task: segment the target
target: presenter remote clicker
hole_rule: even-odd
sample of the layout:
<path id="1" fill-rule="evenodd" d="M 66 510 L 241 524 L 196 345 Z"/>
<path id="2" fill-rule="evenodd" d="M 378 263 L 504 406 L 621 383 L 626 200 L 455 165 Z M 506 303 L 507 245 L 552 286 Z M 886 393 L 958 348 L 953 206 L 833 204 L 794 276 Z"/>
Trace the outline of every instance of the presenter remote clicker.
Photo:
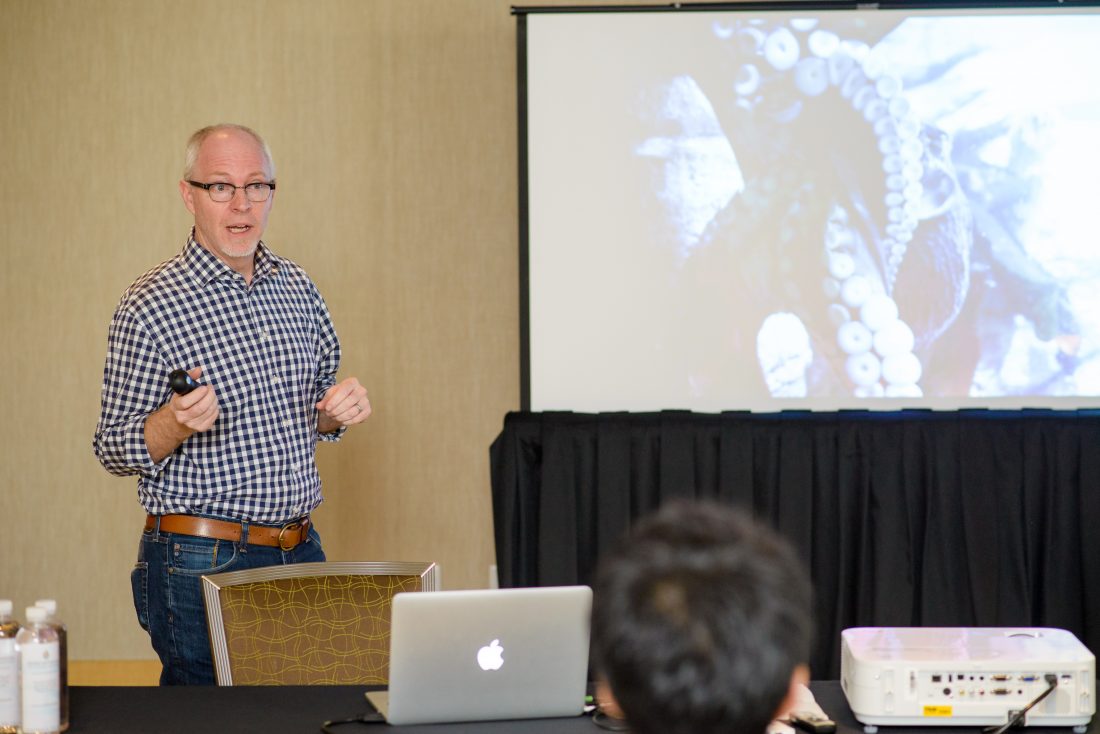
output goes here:
<path id="1" fill-rule="evenodd" d="M 172 390 L 180 395 L 185 395 L 201 385 L 197 382 L 183 369 L 176 369 L 169 374 L 169 383 Z"/>

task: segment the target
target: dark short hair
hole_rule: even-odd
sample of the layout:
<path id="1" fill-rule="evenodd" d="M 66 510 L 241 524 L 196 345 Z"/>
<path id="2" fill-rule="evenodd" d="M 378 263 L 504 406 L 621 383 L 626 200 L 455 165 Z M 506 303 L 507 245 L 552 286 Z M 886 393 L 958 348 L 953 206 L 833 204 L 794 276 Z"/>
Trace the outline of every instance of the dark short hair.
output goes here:
<path id="1" fill-rule="evenodd" d="M 593 652 L 596 669 L 606 679 L 632 730 L 644 734 L 762 734 L 788 692 L 794 668 L 808 661 L 813 634 L 811 590 L 807 575 L 788 543 L 731 507 L 716 504 L 676 501 L 640 522 L 621 546 L 601 560 L 594 585 Z"/>

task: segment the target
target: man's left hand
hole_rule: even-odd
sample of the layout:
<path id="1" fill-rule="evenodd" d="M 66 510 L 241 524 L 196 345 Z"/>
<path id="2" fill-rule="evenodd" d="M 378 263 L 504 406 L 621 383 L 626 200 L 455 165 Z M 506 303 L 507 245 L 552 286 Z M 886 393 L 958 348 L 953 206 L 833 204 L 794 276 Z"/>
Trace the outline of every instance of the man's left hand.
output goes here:
<path id="1" fill-rule="evenodd" d="M 328 389 L 323 397 L 316 405 L 318 412 L 318 430 L 322 433 L 328 433 L 342 426 L 350 426 L 363 422 L 370 416 L 372 411 L 366 388 L 362 386 L 356 377 L 349 377 Z"/>

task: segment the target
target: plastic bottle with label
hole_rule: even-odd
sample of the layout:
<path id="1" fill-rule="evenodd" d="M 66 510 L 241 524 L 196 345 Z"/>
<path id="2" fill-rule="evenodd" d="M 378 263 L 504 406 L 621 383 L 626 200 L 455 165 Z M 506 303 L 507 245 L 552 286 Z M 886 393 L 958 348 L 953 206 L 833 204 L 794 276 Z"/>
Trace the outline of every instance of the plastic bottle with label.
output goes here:
<path id="1" fill-rule="evenodd" d="M 47 610 L 36 606 L 26 608 L 25 625 L 16 635 L 16 646 L 20 659 L 21 725 L 23 734 L 58 734 L 60 730 L 60 644 L 56 628 L 49 623 Z"/>
<path id="2" fill-rule="evenodd" d="M 67 647 L 67 628 L 58 616 L 56 600 L 51 599 L 38 599 L 34 605 L 46 609 L 49 616 L 48 621 L 55 629 L 58 634 L 60 654 L 59 663 L 60 729 L 63 733 L 70 727 L 69 716 L 68 656 Z"/>
<path id="3" fill-rule="evenodd" d="M 1 599 L 0 604 L 0 734 L 15 734 L 19 731 L 20 725 L 19 660 L 16 648 L 16 636 L 20 628 L 18 623 L 12 617 L 12 604 L 11 600 Z"/>

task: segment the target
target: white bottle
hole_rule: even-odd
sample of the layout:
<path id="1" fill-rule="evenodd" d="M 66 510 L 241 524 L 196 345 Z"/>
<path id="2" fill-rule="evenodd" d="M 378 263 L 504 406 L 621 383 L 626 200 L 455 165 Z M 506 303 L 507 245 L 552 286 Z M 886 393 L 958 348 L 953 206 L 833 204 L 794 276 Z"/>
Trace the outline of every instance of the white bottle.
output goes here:
<path id="1" fill-rule="evenodd" d="M 16 635 L 16 645 L 20 658 L 20 678 L 22 733 L 27 734 L 57 734 L 60 730 L 60 646 L 56 630 L 47 622 L 48 614 L 44 608 L 29 606 L 26 610 L 26 625 Z"/>
<path id="2" fill-rule="evenodd" d="M 15 734 L 19 731 L 20 719 L 19 669 L 15 638 L 20 626 L 11 616 L 13 602 L 5 599 L 0 601 L 0 734 Z"/>
<path id="3" fill-rule="evenodd" d="M 45 609 L 48 615 L 48 623 L 53 626 L 58 635 L 59 647 L 59 686 L 60 708 L 60 731 L 67 731 L 70 725 L 69 718 L 68 654 L 67 649 L 67 629 L 57 614 L 57 602 L 52 599 L 40 599 L 35 602 L 35 606 Z"/>

